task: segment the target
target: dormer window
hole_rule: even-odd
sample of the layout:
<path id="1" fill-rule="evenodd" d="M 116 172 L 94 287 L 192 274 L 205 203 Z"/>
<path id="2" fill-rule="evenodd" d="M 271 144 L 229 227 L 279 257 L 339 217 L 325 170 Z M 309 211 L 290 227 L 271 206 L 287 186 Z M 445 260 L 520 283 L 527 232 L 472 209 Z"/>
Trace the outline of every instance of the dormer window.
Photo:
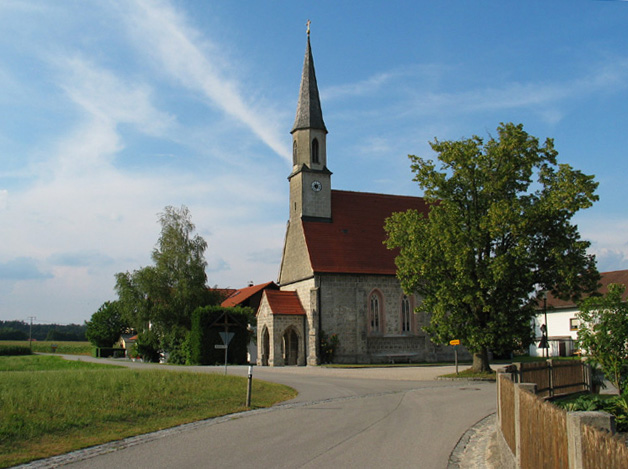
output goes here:
<path id="1" fill-rule="evenodd" d="M 312 142 L 311 149 L 311 162 L 314 164 L 318 164 L 320 163 L 319 158 L 319 145 L 318 141 L 315 137 Z"/>

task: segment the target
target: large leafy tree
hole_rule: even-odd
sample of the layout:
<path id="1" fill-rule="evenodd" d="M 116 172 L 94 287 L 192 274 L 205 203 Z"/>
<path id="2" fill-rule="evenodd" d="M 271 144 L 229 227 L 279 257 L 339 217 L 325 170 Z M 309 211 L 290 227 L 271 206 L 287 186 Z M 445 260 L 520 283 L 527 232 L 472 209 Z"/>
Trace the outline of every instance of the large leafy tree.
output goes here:
<path id="1" fill-rule="evenodd" d="M 116 289 L 124 315 L 140 334 L 140 341 L 145 334 L 147 343 L 158 342 L 158 347 L 174 354 L 174 361 L 184 361 L 180 354 L 180 349 L 191 327 L 192 312 L 198 307 L 212 303 L 213 299 L 206 285 L 207 279 L 205 271 L 206 263 L 204 255 L 208 243 L 200 236 L 193 234 L 195 227 L 191 220 L 191 216 L 187 207 L 176 208 L 168 205 L 160 215 L 161 233 L 157 244 L 152 253 L 154 264 L 134 271 L 116 274 Z M 151 340 L 148 340 L 148 327 L 149 323 L 151 328 Z"/>
<path id="2" fill-rule="evenodd" d="M 121 315 L 117 302 L 105 302 L 92 316 L 90 320 L 86 322 L 86 330 L 85 334 L 88 340 L 94 345 L 98 347 L 112 347 L 115 342 L 119 339 L 122 332 L 126 329 L 126 325 Z M 50 336 L 53 329 L 47 334 Z"/>
<path id="3" fill-rule="evenodd" d="M 608 293 L 604 296 L 591 296 L 582 302 L 578 316 L 580 323 L 578 338 L 579 345 L 591 361 L 600 366 L 605 375 L 621 393 L 625 393 L 628 379 L 628 304 L 622 299 L 626 286 L 618 284 L 611 284 L 608 288 Z"/>
<path id="4" fill-rule="evenodd" d="M 585 252 L 590 243 L 581 239 L 577 227 L 571 220 L 575 213 L 590 206 L 597 198 L 594 178 L 557 161 L 557 152 L 550 138 L 542 144 L 523 130 L 523 126 L 509 123 L 498 126 L 498 135 L 485 141 L 477 136 L 457 141 L 433 141 L 430 146 L 438 155 L 439 164 L 410 154 L 412 171 L 430 206 L 428 215 L 412 211 L 393 214 L 386 222 L 387 247 L 400 249 L 397 259 L 398 276 L 405 292 L 418 292 L 424 298 L 418 308 L 431 316 L 427 331 L 436 342 L 444 343 L 457 338 L 474 354 L 473 370 L 489 371 L 488 351 L 502 352 L 526 345 L 532 340 L 530 322 L 535 313 L 538 291 L 548 290 L 559 297 L 576 297 L 582 292 L 594 290 L 599 277 L 594 258 Z"/>

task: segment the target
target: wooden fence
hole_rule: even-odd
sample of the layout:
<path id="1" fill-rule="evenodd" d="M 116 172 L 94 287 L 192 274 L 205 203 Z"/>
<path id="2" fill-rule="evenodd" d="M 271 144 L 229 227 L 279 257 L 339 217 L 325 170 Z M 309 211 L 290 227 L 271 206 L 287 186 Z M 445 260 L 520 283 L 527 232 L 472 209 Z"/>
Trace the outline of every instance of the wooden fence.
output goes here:
<path id="1" fill-rule="evenodd" d="M 535 393 L 536 385 L 529 383 L 513 383 L 514 371 L 510 370 L 498 374 L 498 441 L 503 461 L 512 460 L 508 467 L 528 469 L 548 468 L 555 469 L 628 469 L 628 450 L 625 441 L 613 435 L 614 426 L 610 415 L 603 412 L 568 412 L 555 406 Z M 560 390 L 575 388 L 583 384 L 565 381 L 570 372 L 565 372 Z M 579 382 L 580 376 L 573 372 L 572 378 Z M 531 372 L 527 377 L 535 375 Z"/>
<path id="2" fill-rule="evenodd" d="M 534 383 L 537 387 L 537 395 L 541 397 L 550 397 L 581 392 L 586 392 L 591 390 L 591 375 L 590 366 L 583 361 L 575 360 L 554 360 L 550 359 L 542 362 L 520 363 L 506 367 L 506 371 L 510 373 L 514 383 Z"/>

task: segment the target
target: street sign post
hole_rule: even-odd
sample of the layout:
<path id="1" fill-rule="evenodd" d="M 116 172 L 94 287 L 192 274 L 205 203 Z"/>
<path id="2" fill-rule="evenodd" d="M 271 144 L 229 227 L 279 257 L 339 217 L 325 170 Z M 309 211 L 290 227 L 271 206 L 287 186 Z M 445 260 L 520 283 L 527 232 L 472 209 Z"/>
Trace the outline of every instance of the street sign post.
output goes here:
<path id="1" fill-rule="evenodd" d="M 450 341 L 450 345 L 454 346 L 455 360 L 456 373 L 458 376 L 458 346 L 459 346 L 461 342 L 459 339 L 455 339 Z"/>
<path id="2" fill-rule="evenodd" d="M 224 332 L 219 332 L 219 334 L 222 340 L 224 345 L 222 346 L 216 345 L 215 347 L 216 349 L 220 348 L 224 348 L 225 352 L 224 351 L 225 365 L 225 376 L 227 373 L 227 362 L 228 350 L 228 346 L 231 340 L 235 334 L 234 332 L 230 332 L 226 331 Z"/>

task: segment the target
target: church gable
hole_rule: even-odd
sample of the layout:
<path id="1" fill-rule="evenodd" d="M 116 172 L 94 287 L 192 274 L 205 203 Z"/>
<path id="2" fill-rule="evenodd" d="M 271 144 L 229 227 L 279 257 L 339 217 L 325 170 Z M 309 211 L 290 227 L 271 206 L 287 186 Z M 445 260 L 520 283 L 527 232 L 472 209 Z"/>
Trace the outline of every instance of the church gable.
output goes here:
<path id="1" fill-rule="evenodd" d="M 326 223 L 303 221 L 303 227 L 307 249 L 312 268 L 316 273 L 340 273 L 396 275 L 396 267 L 394 261 L 397 251 L 390 250 L 383 244 L 386 237 L 384 227 L 385 221 L 393 212 L 401 212 L 413 209 L 427 214 L 428 206 L 423 198 L 415 197 L 332 190 L 331 198 L 332 206 L 332 223 Z"/>

